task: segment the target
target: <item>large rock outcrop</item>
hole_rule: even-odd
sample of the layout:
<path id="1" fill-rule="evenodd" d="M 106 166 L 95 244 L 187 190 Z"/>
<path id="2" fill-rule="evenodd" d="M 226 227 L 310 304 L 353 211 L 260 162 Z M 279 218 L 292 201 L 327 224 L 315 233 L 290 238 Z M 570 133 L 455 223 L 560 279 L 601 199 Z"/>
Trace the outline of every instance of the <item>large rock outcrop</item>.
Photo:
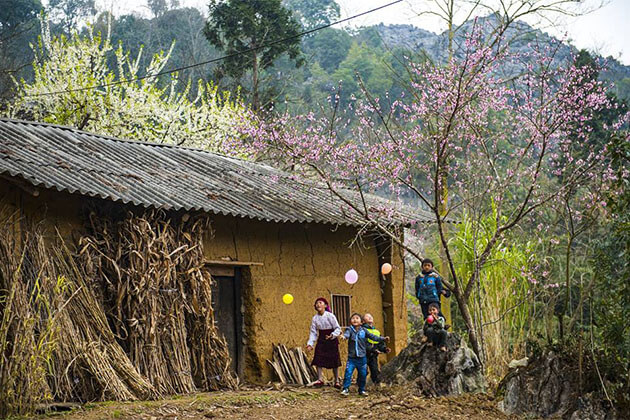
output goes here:
<path id="1" fill-rule="evenodd" d="M 448 352 L 443 352 L 433 346 L 421 342 L 422 334 L 418 334 L 416 338 L 393 359 L 382 368 L 382 378 L 387 383 L 405 385 L 411 384 L 417 387 L 422 394 L 433 397 L 437 396 L 456 395 L 469 392 L 483 392 L 486 388 L 486 382 L 478 359 L 474 352 L 466 346 L 457 334 L 449 334 L 447 342 Z"/>
<path id="2" fill-rule="evenodd" d="M 584 391 L 588 391 L 580 396 L 579 387 L 579 375 L 576 361 L 561 352 L 547 351 L 531 361 L 525 366 L 520 366 L 512 369 L 500 383 L 496 395 L 503 400 L 499 402 L 499 407 L 505 414 L 544 417 L 561 417 L 567 419 L 581 420 L 585 419 L 598 420 L 622 418 L 610 406 L 596 391 L 597 387 L 596 378 L 590 377 L 584 372 Z"/>

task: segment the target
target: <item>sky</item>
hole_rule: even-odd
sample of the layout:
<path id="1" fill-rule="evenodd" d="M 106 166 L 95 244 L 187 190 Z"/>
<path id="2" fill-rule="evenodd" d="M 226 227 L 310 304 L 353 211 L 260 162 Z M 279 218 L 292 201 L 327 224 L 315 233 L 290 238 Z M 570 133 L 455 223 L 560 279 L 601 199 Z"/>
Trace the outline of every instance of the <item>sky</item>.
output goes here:
<path id="1" fill-rule="evenodd" d="M 588 13 L 578 16 L 547 14 L 544 19 L 527 19 L 528 23 L 559 38 L 568 38 L 574 46 L 590 50 L 606 57 L 611 56 L 630 66 L 630 0 L 582 0 L 580 8 Z M 430 6 L 433 3 L 429 0 L 406 0 L 400 3 L 356 19 L 346 25 L 352 27 L 371 25 L 380 23 L 389 24 L 409 24 L 438 33 L 445 29 L 443 22 L 438 17 L 423 12 L 431 11 Z M 100 10 L 112 10 L 115 15 L 127 13 L 149 14 L 146 0 L 128 0 L 124 2 L 109 0 L 96 0 Z M 388 3 L 393 0 L 337 0 L 341 7 L 342 19 Z M 179 0 L 180 5 L 200 8 L 205 15 L 208 0 Z M 488 14 L 480 10 L 478 14 Z"/>

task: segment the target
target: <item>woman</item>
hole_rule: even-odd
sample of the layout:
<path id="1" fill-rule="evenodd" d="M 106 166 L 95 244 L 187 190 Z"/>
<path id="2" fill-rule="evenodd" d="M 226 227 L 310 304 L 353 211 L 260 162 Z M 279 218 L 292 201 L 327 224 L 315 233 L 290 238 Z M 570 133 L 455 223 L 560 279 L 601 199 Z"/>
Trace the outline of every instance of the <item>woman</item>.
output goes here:
<path id="1" fill-rule="evenodd" d="M 342 333 L 337 319 L 330 309 L 328 302 L 325 298 L 321 297 L 315 301 L 314 307 L 317 312 L 312 319 L 309 338 L 307 346 L 307 350 L 311 351 L 316 341 L 315 354 L 311 365 L 317 366 L 318 380 L 312 385 L 317 386 L 323 386 L 324 382 L 323 369 L 333 369 L 334 379 L 334 387 L 340 389 L 341 385 L 338 374 L 338 369 L 341 365 L 341 363 L 338 346 L 338 336 Z"/>

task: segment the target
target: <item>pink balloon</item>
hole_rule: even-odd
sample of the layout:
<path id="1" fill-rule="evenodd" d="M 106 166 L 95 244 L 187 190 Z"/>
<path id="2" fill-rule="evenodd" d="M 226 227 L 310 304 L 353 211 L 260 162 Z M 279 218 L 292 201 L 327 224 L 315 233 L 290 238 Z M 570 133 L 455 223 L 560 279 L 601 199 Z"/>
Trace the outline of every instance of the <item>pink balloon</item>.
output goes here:
<path id="1" fill-rule="evenodd" d="M 345 275 L 345 281 L 350 284 L 355 284 L 358 280 L 358 273 L 353 269 L 351 269 L 347 271 Z"/>
<path id="2" fill-rule="evenodd" d="M 430 314 L 427 318 L 427 322 L 430 324 L 432 324 L 434 321 L 434 317 L 431 315 Z"/>

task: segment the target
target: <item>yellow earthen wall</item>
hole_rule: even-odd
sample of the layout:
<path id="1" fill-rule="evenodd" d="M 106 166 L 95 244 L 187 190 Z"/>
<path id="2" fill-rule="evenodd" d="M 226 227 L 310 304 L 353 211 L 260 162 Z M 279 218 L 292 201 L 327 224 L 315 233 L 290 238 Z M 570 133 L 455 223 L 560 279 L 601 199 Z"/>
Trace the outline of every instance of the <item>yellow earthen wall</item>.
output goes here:
<path id="1" fill-rule="evenodd" d="M 384 283 L 384 294 L 391 305 L 384 310 L 377 254 L 373 241 L 348 247 L 357 232 L 353 228 L 316 224 L 281 224 L 224 216 L 213 216 L 213 233 L 208 235 L 204 245 L 207 258 L 213 260 L 229 257 L 234 260 L 261 262 L 264 266 L 252 266 L 250 275 L 246 275 L 245 282 L 250 282 L 245 303 L 245 376 L 246 380 L 264 382 L 271 380 L 271 370 L 266 362 L 272 355 L 272 344 L 281 343 L 290 347 L 306 345 L 311 319 L 314 314 L 313 301 L 322 295 L 329 300 L 331 294 L 351 295 L 351 312 L 373 313 L 378 330 L 392 338 L 389 359 L 407 345 L 407 316 L 404 302 L 403 263 L 395 247 L 390 256 L 394 270 Z M 0 179 L 0 201 L 20 209 L 19 215 L 41 220 L 45 218 L 49 234 L 54 236 L 56 227 L 65 238 L 69 239 L 84 231 L 81 218 L 82 202 L 87 199 L 78 195 L 42 189 L 38 189 L 39 195 L 35 196 L 7 181 Z M 344 281 L 344 273 L 352 267 L 359 273 L 359 280 L 353 287 Z M 285 305 L 281 299 L 284 293 L 291 293 L 295 299 L 291 305 Z M 342 342 L 340 347 L 343 363 L 346 357 L 347 344 Z M 388 322 L 384 325 L 384 311 L 388 314 Z"/>
<path id="2" fill-rule="evenodd" d="M 247 380 L 265 382 L 271 379 L 271 371 L 265 359 L 271 359 L 273 344 L 281 343 L 290 347 L 306 345 L 311 319 L 314 314 L 313 304 L 316 297 L 323 296 L 330 300 L 330 294 L 351 295 L 351 312 L 372 313 L 378 329 L 392 337 L 390 345 L 394 351 L 391 357 L 407 345 L 407 318 L 403 292 L 403 266 L 397 252 L 392 252 L 395 270 L 385 284 L 386 288 L 393 284 L 390 322 L 384 326 L 380 271 L 376 250 L 373 243 L 366 243 L 349 247 L 357 231 L 352 228 L 313 224 L 279 224 L 220 216 L 213 218 L 214 234 L 205 242 L 205 254 L 210 261 L 225 258 L 239 261 L 260 262 L 263 266 L 251 266 L 251 301 L 256 303 L 253 311 L 245 311 L 246 339 L 244 350 L 246 357 L 245 376 Z M 359 280 L 353 287 L 345 282 L 344 275 L 352 267 L 359 273 Z M 285 305 L 282 301 L 282 295 L 288 292 L 294 296 L 293 304 Z M 344 341 L 340 347 L 343 363 L 347 353 L 347 345 Z"/>

